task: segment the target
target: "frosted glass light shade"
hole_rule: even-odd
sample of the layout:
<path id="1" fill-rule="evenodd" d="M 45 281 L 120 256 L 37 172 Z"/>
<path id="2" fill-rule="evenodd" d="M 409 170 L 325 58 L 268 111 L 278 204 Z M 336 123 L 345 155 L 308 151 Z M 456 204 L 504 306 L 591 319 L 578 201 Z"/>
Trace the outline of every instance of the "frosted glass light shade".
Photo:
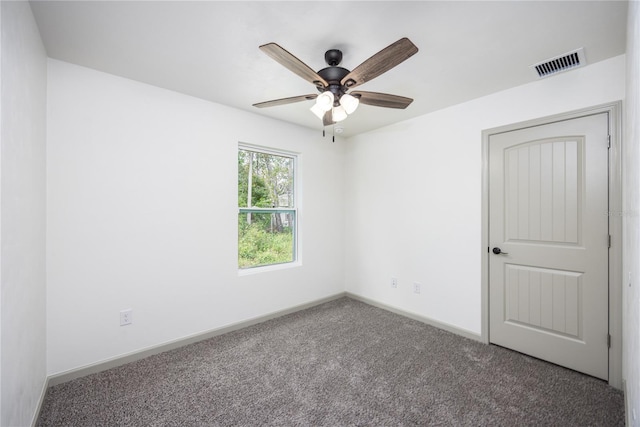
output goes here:
<path id="1" fill-rule="evenodd" d="M 359 99 L 353 96 L 348 94 L 344 94 L 340 99 L 340 105 L 343 107 L 347 114 L 352 114 L 357 108 L 359 104 Z"/>
<path id="2" fill-rule="evenodd" d="M 334 122 L 338 122 L 343 120 L 347 118 L 347 113 L 343 107 L 342 106 L 338 106 L 333 108 L 332 113 L 332 117 Z"/>
<path id="3" fill-rule="evenodd" d="M 310 111 L 322 120 L 326 112 L 327 111 L 323 110 L 316 102 L 310 109 Z"/>
<path id="4" fill-rule="evenodd" d="M 334 101 L 334 97 L 333 93 L 332 93 L 328 91 L 322 93 L 316 98 L 316 102 L 315 105 L 316 105 L 324 111 L 328 111 L 333 107 Z"/>

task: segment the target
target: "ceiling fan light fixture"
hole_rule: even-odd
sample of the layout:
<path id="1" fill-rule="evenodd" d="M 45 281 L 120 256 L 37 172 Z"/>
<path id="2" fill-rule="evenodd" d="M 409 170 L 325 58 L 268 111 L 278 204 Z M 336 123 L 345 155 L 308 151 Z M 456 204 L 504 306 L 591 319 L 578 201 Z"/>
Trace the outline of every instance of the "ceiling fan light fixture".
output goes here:
<path id="1" fill-rule="evenodd" d="M 344 94 L 340 99 L 340 104 L 344 109 L 347 114 L 352 114 L 357 108 L 359 104 L 359 99 L 349 94 Z"/>
<path id="2" fill-rule="evenodd" d="M 325 91 L 319 95 L 316 99 L 315 106 L 322 109 L 323 112 L 329 111 L 333 107 L 334 103 L 334 97 L 333 93 L 329 91 Z"/>
<path id="3" fill-rule="evenodd" d="M 334 107 L 332 111 L 332 118 L 334 122 L 338 122 L 343 120 L 347 118 L 347 113 L 345 110 L 345 108 L 340 105 L 341 106 Z"/>

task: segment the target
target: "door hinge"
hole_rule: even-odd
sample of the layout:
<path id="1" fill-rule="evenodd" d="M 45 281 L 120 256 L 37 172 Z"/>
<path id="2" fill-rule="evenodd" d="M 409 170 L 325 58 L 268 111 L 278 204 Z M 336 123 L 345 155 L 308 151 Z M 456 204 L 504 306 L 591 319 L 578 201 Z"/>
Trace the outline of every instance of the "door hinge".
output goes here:
<path id="1" fill-rule="evenodd" d="M 607 148 L 610 148 L 611 146 L 611 135 L 607 135 Z"/>
<path id="2" fill-rule="evenodd" d="M 610 348 L 611 348 L 611 335 L 609 334 L 607 334 L 607 347 Z"/>
<path id="3" fill-rule="evenodd" d="M 608 248 L 611 248 L 611 236 L 609 233 L 608 238 Z"/>

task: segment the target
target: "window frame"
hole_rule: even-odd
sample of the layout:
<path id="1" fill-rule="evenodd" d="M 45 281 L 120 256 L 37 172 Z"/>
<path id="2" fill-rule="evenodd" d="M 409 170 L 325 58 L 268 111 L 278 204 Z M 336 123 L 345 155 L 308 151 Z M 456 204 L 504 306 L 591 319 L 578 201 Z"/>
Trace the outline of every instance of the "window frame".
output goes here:
<path id="1" fill-rule="evenodd" d="M 238 211 L 238 215 L 250 213 L 288 213 L 293 215 L 294 220 L 292 249 L 293 253 L 293 260 L 285 262 L 268 264 L 242 268 L 238 264 L 237 269 L 239 275 L 246 275 L 268 271 L 277 270 L 295 267 L 301 265 L 300 246 L 300 189 L 299 177 L 300 153 L 291 151 L 240 142 L 236 153 L 236 159 L 240 150 L 249 151 L 269 155 L 284 157 L 291 159 L 293 163 L 293 207 L 277 207 L 273 208 L 263 207 L 237 207 Z M 238 257 L 239 245 L 239 230 L 236 229 L 237 240 L 236 243 L 236 258 Z M 238 193 L 238 182 L 236 177 L 236 196 Z"/>

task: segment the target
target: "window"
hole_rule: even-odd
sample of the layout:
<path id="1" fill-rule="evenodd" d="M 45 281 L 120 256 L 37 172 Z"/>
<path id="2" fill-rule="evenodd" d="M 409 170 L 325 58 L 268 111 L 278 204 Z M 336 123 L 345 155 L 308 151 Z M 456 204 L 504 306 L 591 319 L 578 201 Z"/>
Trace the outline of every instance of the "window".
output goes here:
<path id="1" fill-rule="evenodd" d="M 296 261 L 296 227 L 297 213 L 295 195 L 295 177 L 296 155 L 254 148 L 240 145 L 238 152 L 238 268 L 243 269 L 278 264 L 290 263 Z"/>

